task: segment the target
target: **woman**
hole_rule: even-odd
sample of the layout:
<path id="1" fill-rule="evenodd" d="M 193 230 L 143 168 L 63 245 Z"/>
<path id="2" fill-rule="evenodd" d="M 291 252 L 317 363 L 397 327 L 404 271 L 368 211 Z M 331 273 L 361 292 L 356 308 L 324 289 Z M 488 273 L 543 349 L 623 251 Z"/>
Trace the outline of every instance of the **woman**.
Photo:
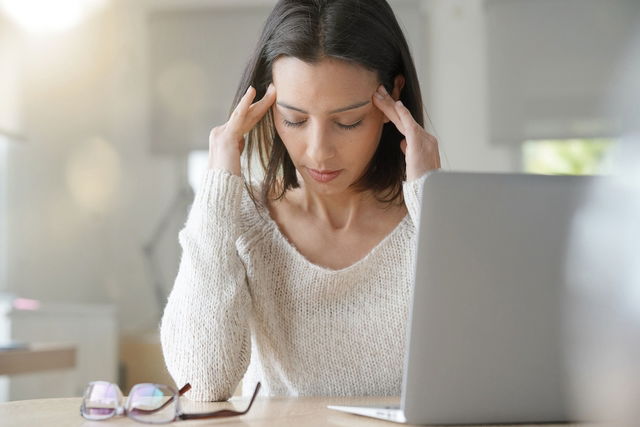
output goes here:
<path id="1" fill-rule="evenodd" d="M 211 130 L 209 168 L 180 237 L 183 253 L 178 275 L 162 318 L 161 337 L 167 367 L 178 385 L 192 384 L 191 400 L 227 400 L 244 376 L 244 394 L 250 394 L 257 380 L 263 382 L 262 395 L 400 395 L 405 344 L 404 340 L 414 258 L 421 183 L 426 172 L 440 167 L 437 141 L 423 129 L 422 104 L 416 72 L 402 32 L 386 0 L 280 0 L 269 15 L 255 53 L 247 66 L 228 122 Z M 265 173 L 257 185 L 243 185 L 241 153 L 245 152 L 247 181 L 251 183 L 252 160 L 259 159 Z"/>

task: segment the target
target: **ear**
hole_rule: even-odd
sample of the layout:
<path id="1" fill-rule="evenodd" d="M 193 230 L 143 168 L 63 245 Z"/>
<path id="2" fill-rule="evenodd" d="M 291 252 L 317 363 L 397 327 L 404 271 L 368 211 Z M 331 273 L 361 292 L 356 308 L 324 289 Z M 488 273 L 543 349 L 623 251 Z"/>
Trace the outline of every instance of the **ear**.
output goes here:
<path id="1" fill-rule="evenodd" d="M 400 94 L 403 88 L 405 83 L 405 79 L 403 75 L 399 74 L 394 79 L 394 86 L 391 94 L 392 98 L 396 101 L 400 99 Z"/>

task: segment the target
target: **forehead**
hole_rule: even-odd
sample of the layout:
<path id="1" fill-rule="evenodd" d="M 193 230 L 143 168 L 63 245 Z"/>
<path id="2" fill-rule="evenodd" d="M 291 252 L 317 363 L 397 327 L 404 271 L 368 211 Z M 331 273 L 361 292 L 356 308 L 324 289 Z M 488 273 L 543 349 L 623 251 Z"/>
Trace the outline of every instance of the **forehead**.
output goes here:
<path id="1" fill-rule="evenodd" d="M 272 69 L 272 78 L 277 91 L 278 100 L 309 111 L 328 111 L 358 102 L 368 100 L 379 85 L 376 73 L 356 64 L 332 58 L 326 58 L 314 63 L 308 63 L 293 57 L 282 57 L 275 60 Z"/>

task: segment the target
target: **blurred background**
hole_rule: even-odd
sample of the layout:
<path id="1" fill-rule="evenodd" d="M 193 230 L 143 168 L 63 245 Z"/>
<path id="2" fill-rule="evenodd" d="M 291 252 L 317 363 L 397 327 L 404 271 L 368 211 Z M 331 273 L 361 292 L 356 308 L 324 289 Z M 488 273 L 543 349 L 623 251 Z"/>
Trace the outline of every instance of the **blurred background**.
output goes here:
<path id="1" fill-rule="evenodd" d="M 0 0 L 0 344 L 14 355 L 22 353 L 17 367 L 0 362 L 0 401 L 42 397 L 78 396 L 90 379 L 118 381 L 126 392 L 131 384 L 144 380 L 172 384 L 164 367 L 158 339 L 159 318 L 177 271 L 180 253 L 177 239 L 205 165 L 209 129 L 224 122 L 246 61 L 253 50 L 263 23 L 275 0 Z M 606 174 L 616 169 L 613 153 L 628 129 L 621 110 L 611 107 L 614 93 L 637 93 L 639 79 L 619 77 L 639 27 L 637 0 L 396 0 L 390 2 L 405 31 L 420 76 L 430 131 L 440 139 L 444 167 L 449 170 L 567 174 Z"/>

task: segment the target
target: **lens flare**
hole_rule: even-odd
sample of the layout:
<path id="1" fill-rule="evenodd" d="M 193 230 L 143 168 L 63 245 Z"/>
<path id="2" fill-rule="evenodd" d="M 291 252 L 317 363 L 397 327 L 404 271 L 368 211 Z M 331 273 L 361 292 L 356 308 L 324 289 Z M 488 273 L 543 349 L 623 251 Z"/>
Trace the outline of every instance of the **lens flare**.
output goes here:
<path id="1" fill-rule="evenodd" d="M 105 0 L 58 0 L 54 1 L 48 0 L 0 0 L 0 6 L 3 12 L 22 28 L 29 32 L 38 34 L 60 32 L 68 30 L 78 25 L 81 21 L 104 5 Z"/>

